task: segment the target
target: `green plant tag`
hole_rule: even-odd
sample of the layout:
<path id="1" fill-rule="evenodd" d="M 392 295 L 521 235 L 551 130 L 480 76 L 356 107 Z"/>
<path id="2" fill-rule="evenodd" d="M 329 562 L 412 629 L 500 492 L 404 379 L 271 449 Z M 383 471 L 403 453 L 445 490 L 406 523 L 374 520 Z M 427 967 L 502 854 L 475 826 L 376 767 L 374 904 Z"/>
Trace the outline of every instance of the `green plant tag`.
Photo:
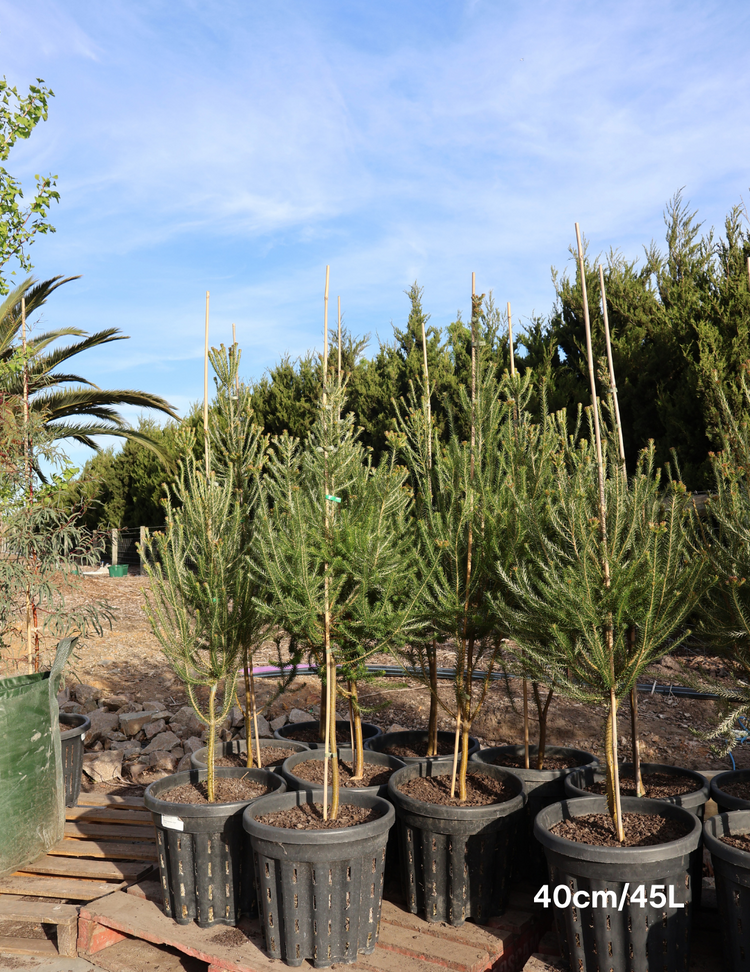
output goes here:
<path id="1" fill-rule="evenodd" d="M 327 500 L 338 503 L 341 503 L 341 498 L 332 495 L 326 494 L 325 497 Z"/>

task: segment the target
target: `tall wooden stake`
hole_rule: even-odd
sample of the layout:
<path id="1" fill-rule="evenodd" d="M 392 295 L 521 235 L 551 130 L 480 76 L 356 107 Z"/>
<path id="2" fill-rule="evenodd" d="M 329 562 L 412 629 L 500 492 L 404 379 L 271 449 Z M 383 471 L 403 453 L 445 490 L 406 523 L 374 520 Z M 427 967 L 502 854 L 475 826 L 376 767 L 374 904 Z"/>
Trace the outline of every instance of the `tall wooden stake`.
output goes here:
<path id="1" fill-rule="evenodd" d="M 326 717 L 324 763 L 323 800 L 323 818 L 328 820 L 328 784 L 329 762 L 331 758 L 331 734 L 335 740 L 336 726 L 335 687 L 333 685 L 330 637 L 330 616 L 328 562 L 324 566 L 324 639 L 326 682 Z M 324 421 L 327 425 L 326 419 L 328 371 L 328 309 L 330 268 L 327 264 L 324 297 L 324 317 L 323 386 L 322 396 L 324 413 Z M 324 492 L 327 496 L 330 492 L 328 477 L 328 463 L 327 448 L 324 441 Z M 329 501 L 324 497 L 324 526 L 327 542 L 329 530 Z M 332 804 L 335 803 L 335 795 L 332 791 Z M 331 816 L 335 816 L 333 804 Z"/>
<path id="2" fill-rule="evenodd" d="M 583 253 L 579 224 L 575 223 L 582 294 L 588 365 L 595 433 L 599 487 L 600 533 L 602 548 L 604 583 L 608 589 L 611 583 L 607 540 L 605 480 L 598 398 L 596 388 L 595 372 Z M 619 781 L 617 734 L 617 701 L 614 683 L 614 651 L 612 621 L 611 616 L 607 619 L 606 636 L 607 647 L 610 663 L 610 710 L 606 736 L 608 771 L 608 789 L 611 780 L 612 792 L 608 793 L 608 800 L 618 840 L 622 842 L 624 838 Z"/>
<path id="3" fill-rule="evenodd" d="M 205 467 L 207 482 L 210 475 L 210 465 L 208 423 L 208 374 L 209 352 L 209 301 L 210 295 L 207 289 L 206 294 L 205 325 L 204 366 L 204 393 L 203 414 L 204 436 Z"/>

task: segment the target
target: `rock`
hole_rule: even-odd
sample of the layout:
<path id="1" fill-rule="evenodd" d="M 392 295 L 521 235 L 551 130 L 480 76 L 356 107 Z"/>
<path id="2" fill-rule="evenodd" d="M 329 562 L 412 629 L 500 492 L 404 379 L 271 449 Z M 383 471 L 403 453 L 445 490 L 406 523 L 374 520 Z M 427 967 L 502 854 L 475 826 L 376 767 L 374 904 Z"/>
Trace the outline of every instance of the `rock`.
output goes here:
<path id="1" fill-rule="evenodd" d="M 191 735 L 191 730 L 184 726 L 169 722 L 170 729 L 181 739 Z"/>
<path id="2" fill-rule="evenodd" d="M 84 704 L 91 699 L 98 700 L 102 694 L 101 690 L 93 686 L 81 683 L 74 686 L 72 690 L 72 694 L 79 703 Z"/>
<path id="3" fill-rule="evenodd" d="M 112 741 L 109 748 L 112 750 L 119 751 L 125 754 L 136 752 L 140 752 L 141 748 L 140 744 L 133 740 L 126 740 L 124 741 Z"/>
<path id="4" fill-rule="evenodd" d="M 404 727 L 397 723 L 393 723 L 388 729 L 387 727 L 386 733 L 402 732 L 407 731 Z"/>
<path id="5" fill-rule="evenodd" d="M 259 713 L 257 717 L 258 727 L 258 731 L 261 738 L 273 738 L 273 731 L 271 726 L 267 719 Z"/>
<path id="6" fill-rule="evenodd" d="M 83 706 L 74 701 L 69 701 L 64 703 L 60 706 L 60 710 L 62 713 L 73 714 L 80 714 L 84 712 Z"/>
<path id="7" fill-rule="evenodd" d="M 93 711 L 98 709 L 98 705 L 96 701 L 92 698 L 82 703 L 82 708 L 84 713 L 89 713 Z"/>
<path id="8" fill-rule="evenodd" d="M 190 770 L 192 767 L 190 754 L 186 754 L 179 762 L 177 766 L 177 772 L 184 770 Z"/>
<path id="9" fill-rule="evenodd" d="M 66 686 L 57 694 L 58 705 L 61 706 L 66 703 L 69 702 L 71 697 L 70 688 Z"/>
<path id="10" fill-rule="evenodd" d="M 229 714 L 231 720 L 230 725 L 231 728 L 237 728 L 244 724 L 244 716 L 242 710 L 237 706 L 233 706 Z"/>
<path id="11" fill-rule="evenodd" d="M 132 782 L 139 784 L 146 785 L 156 780 L 161 779 L 171 774 L 167 771 L 163 770 L 156 770 L 149 765 L 138 762 L 127 765 L 126 771 Z"/>
<path id="12" fill-rule="evenodd" d="M 91 744 L 95 742 L 109 730 L 118 730 L 120 718 L 116 713 L 111 713 L 103 709 L 96 709 L 90 712 L 89 716 L 91 723 L 91 727 L 86 734 L 88 743 Z"/>
<path id="13" fill-rule="evenodd" d="M 166 722 L 162 719 L 157 719 L 157 720 L 150 722 L 143 727 L 144 734 L 148 740 L 152 739 L 157 734 L 166 730 Z"/>
<path id="14" fill-rule="evenodd" d="M 146 701 L 142 703 L 143 711 L 150 711 L 161 712 L 164 708 L 164 703 L 157 701 Z"/>
<path id="15" fill-rule="evenodd" d="M 174 773 L 180 760 L 168 752 L 162 751 L 155 751 L 150 754 L 149 766 L 154 770 L 160 771 L 162 770 L 168 773 Z"/>
<path id="16" fill-rule="evenodd" d="M 135 736 L 148 724 L 155 721 L 162 721 L 162 729 L 165 725 L 164 721 L 155 719 L 157 713 L 153 711 L 139 711 L 141 712 L 124 713 L 119 716 L 119 724 L 122 731 L 128 736 Z"/>
<path id="17" fill-rule="evenodd" d="M 282 727 L 286 724 L 287 720 L 286 714 L 283 713 L 276 718 L 270 721 L 270 727 L 274 732 Z"/>
<path id="18" fill-rule="evenodd" d="M 203 740 L 196 736 L 191 736 L 183 742 L 183 748 L 186 754 L 189 755 L 204 747 Z"/>
<path id="19" fill-rule="evenodd" d="M 178 712 L 171 716 L 169 721 L 171 727 L 175 723 L 186 728 L 190 729 L 192 734 L 197 734 L 203 731 L 205 725 L 192 708 L 191 706 L 183 706 Z"/>
<path id="20" fill-rule="evenodd" d="M 104 745 L 102 741 L 98 740 L 89 747 L 91 752 L 98 752 L 104 750 Z"/>
<path id="21" fill-rule="evenodd" d="M 158 734 L 153 738 L 143 750 L 143 753 L 150 753 L 158 751 L 168 751 L 181 743 L 176 735 L 170 731 L 166 731 Z"/>
<path id="22" fill-rule="evenodd" d="M 172 756 L 180 760 L 182 759 L 185 754 L 185 752 L 182 746 L 177 746 L 170 751 Z"/>
<path id="23" fill-rule="evenodd" d="M 226 742 L 231 741 L 232 735 L 231 730 L 227 729 L 222 729 L 219 734 L 221 741 Z"/>
<path id="24" fill-rule="evenodd" d="M 296 724 L 304 722 L 308 722 L 312 720 L 311 714 L 303 710 L 294 707 L 289 714 L 288 721 L 292 724 Z"/>
<path id="25" fill-rule="evenodd" d="M 83 759 L 83 772 L 93 780 L 97 782 L 104 782 L 121 778 L 123 752 L 116 750 L 109 750 L 104 752 L 84 754 Z"/>
<path id="26" fill-rule="evenodd" d="M 118 741 L 124 741 L 127 737 L 119 731 L 115 730 L 105 730 L 102 734 L 102 738 L 113 742 Z"/>
<path id="27" fill-rule="evenodd" d="M 114 695 L 112 696 L 104 697 L 100 698 L 99 702 L 100 706 L 107 708 L 110 711 L 115 711 L 115 712 L 124 707 L 131 701 L 127 696 Z"/>

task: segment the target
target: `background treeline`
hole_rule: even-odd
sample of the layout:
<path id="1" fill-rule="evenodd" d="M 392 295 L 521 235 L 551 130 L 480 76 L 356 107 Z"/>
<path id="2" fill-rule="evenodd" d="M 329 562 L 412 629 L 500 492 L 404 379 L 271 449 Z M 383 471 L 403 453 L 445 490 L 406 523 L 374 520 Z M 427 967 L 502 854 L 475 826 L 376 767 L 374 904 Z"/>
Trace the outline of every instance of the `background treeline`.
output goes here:
<path id="1" fill-rule="evenodd" d="M 722 234 L 705 230 L 678 193 L 665 208 L 666 248 L 650 243 L 640 260 L 627 261 L 617 250 L 601 256 L 586 254 L 586 280 L 592 319 L 601 318 L 598 264 L 603 263 L 613 348 L 628 465 L 634 469 L 638 451 L 654 439 L 657 463 L 670 461 L 673 448 L 685 483 L 691 490 L 707 489 L 712 480 L 709 453 L 717 444 L 717 388 L 719 384 L 738 411 L 743 409 L 738 380 L 750 358 L 750 235 L 746 211 L 739 205 L 728 214 Z M 429 321 L 417 283 L 408 290 L 409 312 L 404 328 L 395 327 L 392 341 L 380 345 L 375 356 L 366 356 L 367 338 L 356 340 L 344 329 L 341 348 L 342 370 L 348 381 L 348 406 L 362 430 L 362 442 L 378 455 L 386 448 L 387 434 L 396 429 L 396 403 L 407 402 L 410 384 L 420 385 L 423 368 L 422 326 L 425 330 L 433 415 L 441 436 L 447 437 L 460 387 L 470 381 L 470 327 L 459 318 L 442 328 Z M 202 456 L 202 416 L 197 405 L 181 423 L 171 423 L 162 428 L 144 420 L 141 427 L 157 439 L 167 461 L 136 442 L 128 441 L 122 451 L 104 450 L 88 462 L 72 488 L 76 499 L 88 500 L 87 525 L 104 527 L 159 526 L 164 522 L 163 497 L 174 473 L 175 461 L 189 443 Z M 552 271 L 557 298 L 548 318 L 535 317 L 516 330 L 515 366 L 522 374 L 531 369 L 552 410 L 567 409 L 572 420 L 578 407 L 589 400 L 580 278 Z M 250 388 L 255 421 L 271 436 L 284 433 L 304 439 L 312 424 L 322 379 L 322 360 L 311 352 L 295 362 L 287 356 Z M 499 374 L 509 367 L 507 316 L 488 296 L 483 305 L 481 332 Z M 331 370 L 337 369 L 337 348 L 328 357 Z M 605 355 L 602 338 L 594 353 L 600 361 Z M 184 426 L 193 427 L 195 436 L 184 436 Z"/>

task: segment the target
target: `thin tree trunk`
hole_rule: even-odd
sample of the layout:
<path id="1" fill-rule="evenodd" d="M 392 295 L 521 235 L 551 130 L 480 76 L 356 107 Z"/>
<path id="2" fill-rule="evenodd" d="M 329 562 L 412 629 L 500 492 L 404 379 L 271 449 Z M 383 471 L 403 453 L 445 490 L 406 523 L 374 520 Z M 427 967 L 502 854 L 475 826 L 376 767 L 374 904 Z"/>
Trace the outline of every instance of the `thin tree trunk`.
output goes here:
<path id="1" fill-rule="evenodd" d="M 529 735 L 528 697 L 528 683 L 526 677 L 523 680 L 523 718 L 524 740 L 524 766 L 527 770 L 530 766 Z"/>
<path id="2" fill-rule="evenodd" d="M 353 779 L 358 780 L 362 779 L 364 774 L 363 739 L 361 717 L 359 710 L 358 699 L 358 695 L 356 682 L 349 682 L 353 735 Z"/>
<path id="3" fill-rule="evenodd" d="M 254 734 L 255 734 L 256 756 L 257 767 L 262 769 L 261 749 L 258 725 L 256 695 L 254 681 L 254 673 L 252 667 L 250 669 L 250 704 Z"/>
<path id="4" fill-rule="evenodd" d="M 215 683 L 210 687 L 208 705 L 208 726 L 209 734 L 207 744 L 207 798 L 210 803 L 215 802 L 215 759 L 216 725 L 215 702 L 218 685 Z"/>
<path id="5" fill-rule="evenodd" d="M 427 649 L 430 689 L 430 704 L 428 728 L 427 756 L 438 756 L 438 671 L 436 651 L 436 638 L 433 639 L 431 648 Z"/>
<path id="6" fill-rule="evenodd" d="M 252 738 L 250 696 L 249 663 L 248 650 L 246 646 L 243 653 L 243 672 L 245 691 L 245 703 L 244 707 L 240 704 L 245 723 L 247 748 L 246 763 L 247 768 L 253 767 L 254 756 Z M 237 700 L 239 705 L 239 697 L 237 694 Z"/>
<path id="7" fill-rule="evenodd" d="M 534 682 L 533 685 L 534 696 L 538 714 L 539 730 L 539 734 L 537 756 L 537 770 L 543 770 L 544 764 L 546 745 L 548 711 L 554 690 L 553 687 L 549 689 L 545 702 L 542 705 L 538 682 Z"/>
<path id="8" fill-rule="evenodd" d="M 459 745 L 461 737 L 461 717 L 460 710 L 457 712 L 456 721 L 454 743 L 454 748 L 450 795 L 452 799 L 455 795 L 455 789 L 458 766 L 458 759 Z"/>

